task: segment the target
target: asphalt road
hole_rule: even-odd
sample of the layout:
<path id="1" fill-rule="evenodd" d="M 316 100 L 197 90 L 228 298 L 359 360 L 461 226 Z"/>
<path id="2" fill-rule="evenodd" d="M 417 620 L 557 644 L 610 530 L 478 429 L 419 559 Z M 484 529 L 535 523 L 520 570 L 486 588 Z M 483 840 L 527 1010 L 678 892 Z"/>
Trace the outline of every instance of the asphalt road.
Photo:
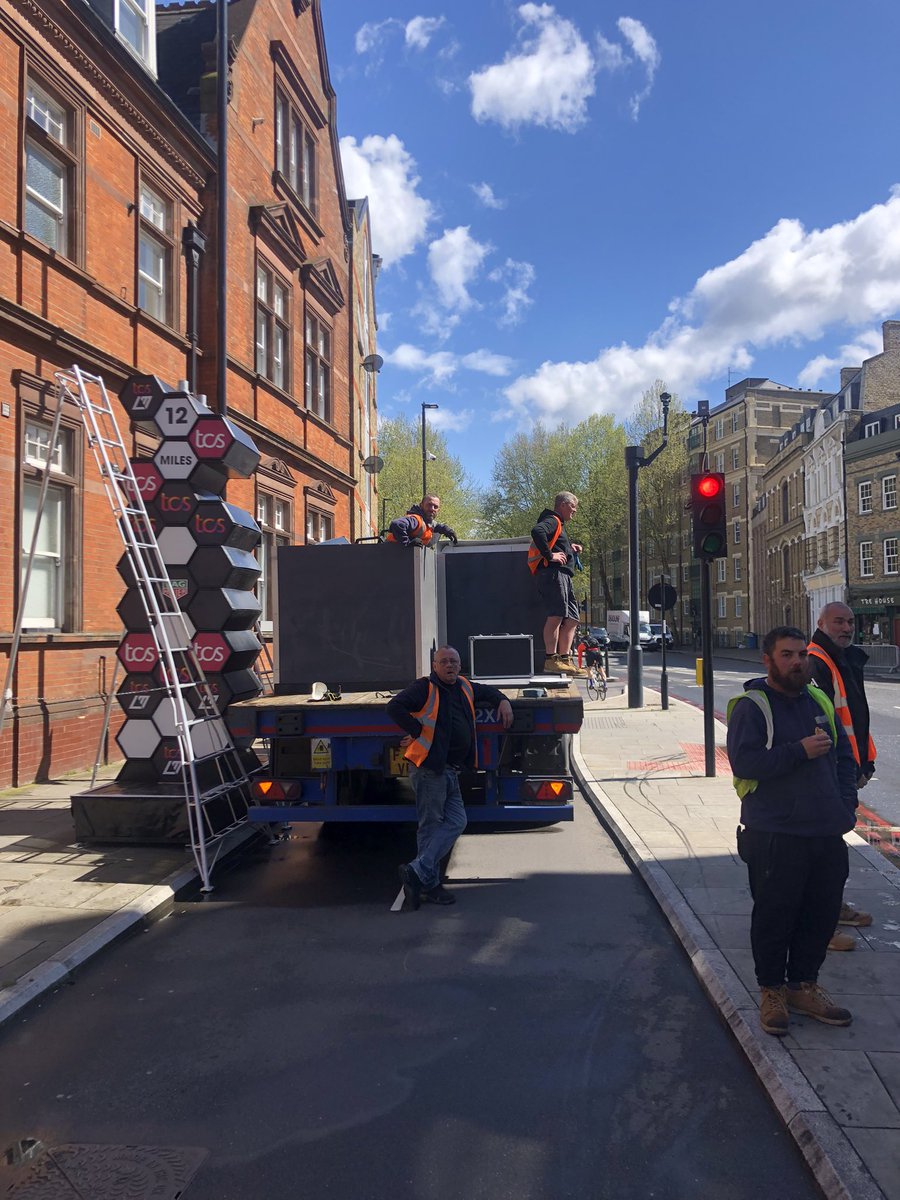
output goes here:
<path id="1" fill-rule="evenodd" d="M 103 954 L 66 986 L 0 1030 L 0 1151 L 23 1138 L 104 1147 L 142 1146 L 150 1163 L 198 1149 L 206 1155 L 184 1200 L 679 1200 L 755 1200 L 762 1195 L 799 1200 L 819 1194 L 751 1070 L 704 995 L 660 912 L 581 800 L 574 824 L 523 832 L 476 832 L 461 839 L 448 876 L 460 899 L 453 908 L 390 912 L 397 889 L 396 865 L 410 853 L 411 830 L 342 828 L 324 837 L 312 826 L 290 841 L 259 849 L 232 872 L 220 875 L 212 898 L 178 904 L 171 917 Z"/>

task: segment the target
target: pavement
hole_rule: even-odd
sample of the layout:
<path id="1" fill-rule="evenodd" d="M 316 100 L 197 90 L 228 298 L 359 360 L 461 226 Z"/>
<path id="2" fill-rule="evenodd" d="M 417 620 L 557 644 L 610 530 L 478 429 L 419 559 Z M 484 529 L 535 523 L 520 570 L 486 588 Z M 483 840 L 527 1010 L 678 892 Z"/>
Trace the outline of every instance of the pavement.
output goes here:
<path id="1" fill-rule="evenodd" d="M 584 725 L 575 749 L 576 772 L 588 801 L 653 894 L 690 959 L 700 983 L 741 1046 L 827 1197 L 844 1200 L 900 1200 L 900 871 L 856 833 L 847 834 L 852 868 L 846 898 L 873 914 L 873 926 L 854 932 L 859 944 L 853 953 L 829 954 L 820 979 L 836 1001 L 854 1012 L 850 1028 L 833 1028 L 793 1015 L 789 1037 L 775 1040 L 761 1031 L 749 939 L 750 898 L 745 869 L 736 856 L 734 838 L 739 809 L 724 751 L 725 727 L 716 721 L 716 777 L 706 778 L 702 712 L 695 706 L 673 699 L 663 712 L 657 692 L 644 688 L 644 708 L 629 710 L 621 683 L 612 685 L 607 701 L 586 702 Z M 110 943 L 165 915 L 179 895 L 200 885 L 190 852 L 168 847 L 84 846 L 73 843 L 69 796 L 88 787 L 88 774 L 0 793 L 0 1024 L 52 989 L 62 988 L 75 970 Z"/>

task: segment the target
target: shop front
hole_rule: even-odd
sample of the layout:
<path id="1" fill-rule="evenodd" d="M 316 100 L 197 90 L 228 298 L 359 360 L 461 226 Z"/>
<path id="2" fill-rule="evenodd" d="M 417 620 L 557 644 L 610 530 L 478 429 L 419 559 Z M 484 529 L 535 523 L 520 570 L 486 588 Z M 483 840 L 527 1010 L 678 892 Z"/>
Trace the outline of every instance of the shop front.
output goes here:
<path id="1" fill-rule="evenodd" d="M 856 641 L 862 644 L 884 645 L 900 645 L 900 586 L 895 590 L 885 590 L 883 583 L 876 588 L 867 589 L 860 586 L 851 589 L 848 602 L 855 616 L 857 628 Z"/>

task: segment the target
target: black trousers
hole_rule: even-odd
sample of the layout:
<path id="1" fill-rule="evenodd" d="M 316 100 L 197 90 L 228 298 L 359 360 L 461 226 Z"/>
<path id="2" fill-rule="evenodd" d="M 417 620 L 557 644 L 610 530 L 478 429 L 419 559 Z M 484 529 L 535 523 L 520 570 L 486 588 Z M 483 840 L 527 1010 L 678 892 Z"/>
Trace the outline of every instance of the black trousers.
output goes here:
<path id="1" fill-rule="evenodd" d="M 815 981 L 827 952 L 827 945 L 836 928 L 849 867 L 847 848 L 842 836 L 808 837 L 768 833 L 748 828 L 739 831 L 739 855 L 748 866 L 749 884 L 754 903 L 751 922 L 751 941 L 757 980 L 761 987 L 780 987 L 785 981 L 792 983 Z"/>

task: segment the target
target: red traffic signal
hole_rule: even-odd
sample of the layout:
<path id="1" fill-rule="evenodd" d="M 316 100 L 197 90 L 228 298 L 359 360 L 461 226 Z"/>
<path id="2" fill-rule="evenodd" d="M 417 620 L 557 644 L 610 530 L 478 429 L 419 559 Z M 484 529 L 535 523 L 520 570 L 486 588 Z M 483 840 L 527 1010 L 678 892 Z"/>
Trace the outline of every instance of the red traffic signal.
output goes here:
<path id="1" fill-rule="evenodd" d="M 691 504 L 694 556 L 706 560 L 727 556 L 727 528 L 725 504 L 725 476 L 718 472 L 705 472 L 691 475 Z"/>

